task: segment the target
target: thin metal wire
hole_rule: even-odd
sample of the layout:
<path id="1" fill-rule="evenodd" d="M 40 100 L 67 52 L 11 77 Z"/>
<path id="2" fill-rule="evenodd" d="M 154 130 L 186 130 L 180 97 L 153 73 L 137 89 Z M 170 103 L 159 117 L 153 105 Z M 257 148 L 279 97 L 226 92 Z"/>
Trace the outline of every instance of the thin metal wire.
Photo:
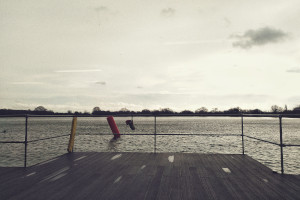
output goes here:
<path id="1" fill-rule="evenodd" d="M 129 133 L 121 134 L 120 132 L 120 135 L 131 136 L 141 135 L 142 137 L 142 135 L 151 136 L 155 135 L 162 136 L 166 135 L 167 136 L 173 135 L 176 136 L 211 136 L 215 137 L 226 136 L 241 136 L 241 134 L 200 134 L 194 133 L 190 134 L 174 133 L 157 133 L 155 134 L 151 133 L 147 134 L 141 133 Z M 100 136 L 107 135 L 112 136 L 112 134 L 78 134 L 78 136 L 87 135 L 96 135 Z"/>
<path id="2" fill-rule="evenodd" d="M 57 138 L 62 137 L 68 136 L 71 134 L 66 134 L 64 135 L 56 136 L 45 138 L 33 140 L 28 141 L 28 143 L 36 142 L 45 140 Z"/>
<path id="3" fill-rule="evenodd" d="M 20 143 L 24 144 L 26 142 L 22 141 L 0 141 L 0 143 Z"/>
<path id="4" fill-rule="evenodd" d="M 241 136 L 241 134 L 196 134 L 198 133 L 192 134 L 182 134 L 178 133 L 180 134 L 174 133 L 156 133 L 156 135 L 163 136 L 165 135 L 168 136 L 172 135 L 177 136 L 211 136 L 215 137 L 226 136 Z"/>
<path id="5" fill-rule="evenodd" d="M 281 145 L 270 141 L 269 141 L 258 138 L 246 135 L 244 135 L 244 137 L 248 137 L 249 138 L 258 140 L 264 142 L 276 145 L 280 146 Z"/>
<path id="6" fill-rule="evenodd" d="M 283 144 L 284 147 L 300 147 L 300 145 L 292 144 Z"/>

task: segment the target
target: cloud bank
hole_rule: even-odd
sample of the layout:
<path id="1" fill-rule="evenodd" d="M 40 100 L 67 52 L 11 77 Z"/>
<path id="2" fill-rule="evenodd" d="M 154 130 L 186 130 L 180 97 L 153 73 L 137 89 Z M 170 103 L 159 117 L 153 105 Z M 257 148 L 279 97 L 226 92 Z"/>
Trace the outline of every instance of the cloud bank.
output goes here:
<path id="1" fill-rule="evenodd" d="M 98 81 L 96 82 L 95 83 L 95 84 L 102 85 L 106 85 L 106 82 L 104 81 Z"/>
<path id="2" fill-rule="evenodd" d="M 288 34 L 281 30 L 268 27 L 264 27 L 254 30 L 250 29 L 250 30 L 245 31 L 245 33 L 241 35 L 233 35 L 230 37 L 237 39 L 237 41 L 233 42 L 233 46 L 236 47 L 244 48 L 245 49 L 250 48 L 253 46 L 260 46 L 265 45 L 271 43 L 275 43 L 280 42 L 287 38 Z"/>
<path id="3" fill-rule="evenodd" d="M 296 73 L 300 73 L 300 68 L 293 68 L 288 70 L 285 72 Z"/>

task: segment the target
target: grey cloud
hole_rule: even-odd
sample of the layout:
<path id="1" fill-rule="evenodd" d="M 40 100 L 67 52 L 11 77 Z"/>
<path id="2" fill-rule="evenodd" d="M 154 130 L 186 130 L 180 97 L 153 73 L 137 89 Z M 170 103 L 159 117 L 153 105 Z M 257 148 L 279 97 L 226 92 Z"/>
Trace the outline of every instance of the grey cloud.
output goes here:
<path id="1" fill-rule="evenodd" d="M 233 46 L 236 47 L 246 48 L 250 48 L 253 46 L 258 46 L 265 45 L 269 43 L 276 43 L 282 41 L 288 37 L 288 34 L 286 33 L 281 30 L 268 27 L 265 27 L 254 30 L 250 29 L 251 30 L 247 30 L 244 34 L 240 35 L 233 35 L 230 37 L 237 39 L 237 41 L 233 42 Z"/>
<path id="2" fill-rule="evenodd" d="M 296 73 L 300 73 L 300 68 L 293 68 L 288 70 L 285 72 Z"/>
<path id="3" fill-rule="evenodd" d="M 99 82 L 95 82 L 95 84 L 102 85 L 106 85 L 106 82 L 102 81 L 97 81 Z"/>
<path id="4" fill-rule="evenodd" d="M 174 10 L 176 9 L 170 8 L 164 8 L 166 9 L 162 9 L 161 14 L 162 16 L 166 17 L 170 17 L 174 15 L 176 11 Z"/>
<path id="5" fill-rule="evenodd" d="M 108 11 L 108 8 L 104 6 L 98 6 L 100 7 L 96 7 L 95 10 L 97 12 Z"/>
<path id="6" fill-rule="evenodd" d="M 99 69 L 77 69 L 75 70 L 58 70 L 54 72 L 59 73 L 77 73 L 92 72 L 100 72 L 103 70 Z"/>

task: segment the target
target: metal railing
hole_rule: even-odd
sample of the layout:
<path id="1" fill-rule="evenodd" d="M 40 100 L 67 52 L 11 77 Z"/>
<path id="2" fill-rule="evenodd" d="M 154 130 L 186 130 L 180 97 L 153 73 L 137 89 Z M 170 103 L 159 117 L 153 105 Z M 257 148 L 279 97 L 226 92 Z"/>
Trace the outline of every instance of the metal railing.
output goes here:
<path id="1" fill-rule="evenodd" d="M 32 140 L 28 140 L 28 118 L 31 117 L 45 117 L 47 116 L 43 116 L 35 115 L 37 116 L 29 115 L 0 115 L 0 118 L 13 118 L 17 117 L 17 118 L 21 117 L 25 117 L 25 126 L 24 137 L 24 141 L 0 141 L 0 144 L 24 144 L 24 168 L 28 167 L 27 166 L 27 155 L 28 153 L 27 148 L 29 143 L 30 143 L 47 140 L 57 138 L 68 136 L 71 134 L 66 134 L 57 136 L 49 137 L 38 139 Z M 57 116 L 53 116 L 51 117 L 55 117 Z"/>
<path id="2" fill-rule="evenodd" d="M 274 114 L 270 115 L 250 114 L 243 114 L 241 115 L 242 121 L 242 138 L 245 137 L 267 143 L 274 145 L 276 145 L 280 147 L 280 152 L 281 170 L 281 174 L 284 174 L 284 160 L 283 151 L 283 147 L 300 147 L 300 145 L 298 144 L 284 144 L 283 141 L 282 121 L 282 118 L 285 117 L 300 118 L 300 116 L 298 115 L 272 115 Z M 243 118 L 246 117 L 274 117 L 279 119 L 279 139 L 280 143 L 278 143 L 270 141 L 255 137 L 252 136 L 244 135 L 243 130 L 244 125 Z M 243 155 L 244 153 L 244 143 L 243 145 Z"/>
<path id="3" fill-rule="evenodd" d="M 167 114 L 133 114 L 124 114 L 120 115 L 113 115 L 116 117 L 131 117 L 132 121 L 134 117 L 154 117 L 154 134 L 134 133 L 127 134 L 125 133 L 119 135 L 134 136 L 138 135 L 140 136 L 144 135 L 150 136 L 154 136 L 154 143 L 153 152 L 156 153 L 157 151 L 157 136 L 210 136 L 212 137 L 221 135 L 214 134 L 192 133 L 183 134 L 173 133 L 157 133 L 157 117 L 241 117 L 241 134 L 222 134 L 221 136 L 241 136 L 242 150 L 242 154 L 245 155 L 244 137 L 274 145 L 280 146 L 281 173 L 284 174 L 284 163 L 283 148 L 288 146 L 291 147 L 300 147 L 300 145 L 296 144 L 283 144 L 282 117 L 287 117 L 300 118 L 300 115 L 289 115 L 257 114 L 237 114 L 233 115 L 225 114 Z M 279 118 L 279 133 L 280 143 L 274 142 L 251 136 L 244 134 L 244 117 L 268 117 Z M 28 143 L 36 142 L 41 141 L 57 138 L 69 136 L 71 134 L 67 134 L 56 136 L 43 138 L 32 140 L 28 140 L 28 118 L 57 117 L 107 117 L 107 115 L 89 115 L 85 116 L 65 115 L 10 115 L 8 116 L 4 115 L 0 116 L 0 118 L 13 117 L 25 117 L 25 126 L 24 141 L 0 141 L 0 143 L 7 144 L 11 143 L 20 144 L 24 144 L 24 167 L 27 168 L 27 147 Z M 110 134 L 100 134 L 103 135 L 112 135 Z"/>

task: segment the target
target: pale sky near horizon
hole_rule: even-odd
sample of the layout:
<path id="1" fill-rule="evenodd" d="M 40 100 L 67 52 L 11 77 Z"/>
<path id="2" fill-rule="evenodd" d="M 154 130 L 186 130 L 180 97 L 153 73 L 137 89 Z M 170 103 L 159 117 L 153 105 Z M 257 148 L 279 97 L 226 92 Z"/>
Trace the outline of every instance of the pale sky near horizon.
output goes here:
<path id="1" fill-rule="evenodd" d="M 200 107 L 227 109 L 238 106 L 244 109 L 256 109 L 269 110 L 274 104 L 291 109 L 300 104 L 300 0 L 251 0 L 228 0 L 224 1 L 210 0 L 115 0 L 82 0 L 78 1 L 64 0 L 0 0 L 0 108 L 23 109 L 33 109 L 40 105 L 55 111 L 92 111 L 93 107 L 98 106 L 104 110 L 118 110 L 125 107 L 131 110 L 170 108 L 176 111 L 188 109 L 193 111 Z"/>

